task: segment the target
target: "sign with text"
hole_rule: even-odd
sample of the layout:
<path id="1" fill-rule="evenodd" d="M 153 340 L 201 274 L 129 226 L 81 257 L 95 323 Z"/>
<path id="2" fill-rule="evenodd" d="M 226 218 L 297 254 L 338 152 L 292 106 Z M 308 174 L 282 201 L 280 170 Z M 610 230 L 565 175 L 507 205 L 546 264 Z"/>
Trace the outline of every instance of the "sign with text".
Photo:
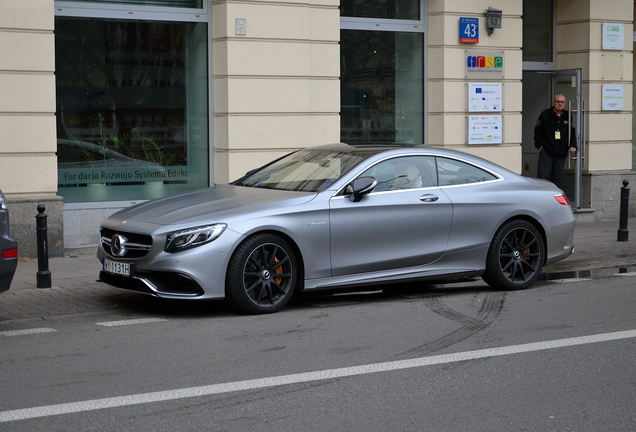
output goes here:
<path id="1" fill-rule="evenodd" d="M 142 167 L 120 168 L 110 168 L 92 167 L 65 169 L 58 169 L 58 185 L 105 183 L 110 184 L 167 181 L 174 182 L 188 180 L 188 168 L 184 166 L 162 167 Z"/>
<path id="2" fill-rule="evenodd" d="M 602 49 L 609 50 L 624 50 L 624 24 L 620 23 L 603 23 L 603 34 Z"/>
<path id="3" fill-rule="evenodd" d="M 460 17 L 460 43 L 479 43 L 479 20 L 476 18 L 472 18 Z"/>
<path id="4" fill-rule="evenodd" d="M 502 122 L 502 115 L 470 115 L 468 122 L 468 144 L 494 144 L 503 143 Z"/>
<path id="5" fill-rule="evenodd" d="M 466 78 L 475 78 L 504 79 L 504 61 L 505 63 L 504 51 L 496 50 L 465 50 L 465 74 Z"/>
<path id="6" fill-rule="evenodd" d="M 624 104 L 624 88 L 622 84 L 603 84 L 602 87 L 602 110 L 606 111 L 609 110 L 623 110 Z"/>
<path id="7" fill-rule="evenodd" d="M 503 83 L 468 83 L 468 112 L 485 112 L 502 111 L 502 93 Z"/>

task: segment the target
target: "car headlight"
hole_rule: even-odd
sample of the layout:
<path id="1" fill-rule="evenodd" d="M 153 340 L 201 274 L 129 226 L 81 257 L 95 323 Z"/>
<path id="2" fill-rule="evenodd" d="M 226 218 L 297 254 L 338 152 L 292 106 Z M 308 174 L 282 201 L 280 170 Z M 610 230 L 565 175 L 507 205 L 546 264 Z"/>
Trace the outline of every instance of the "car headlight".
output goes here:
<path id="1" fill-rule="evenodd" d="M 5 197 L 2 192 L 1 190 L 0 192 L 0 209 L 5 210 L 7 209 L 6 201 Z"/>
<path id="2" fill-rule="evenodd" d="M 165 250 L 167 252 L 176 252 L 200 246 L 214 240 L 220 236 L 228 225 L 225 224 L 213 224 L 179 231 L 168 235 Z"/>

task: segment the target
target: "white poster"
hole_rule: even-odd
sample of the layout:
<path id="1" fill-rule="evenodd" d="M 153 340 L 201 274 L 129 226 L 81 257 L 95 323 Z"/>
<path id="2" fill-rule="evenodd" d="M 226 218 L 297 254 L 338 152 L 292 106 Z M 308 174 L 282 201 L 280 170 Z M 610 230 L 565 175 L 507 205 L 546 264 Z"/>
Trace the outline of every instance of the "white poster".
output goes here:
<path id="1" fill-rule="evenodd" d="M 624 89 L 622 84 L 603 84 L 602 87 L 602 110 L 623 110 L 624 93 Z"/>
<path id="2" fill-rule="evenodd" d="M 468 112 L 487 112 L 502 111 L 502 83 L 468 83 L 469 87 L 468 92 Z"/>
<path id="3" fill-rule="evenodd" d="M 468 144 L 492 144 L 503 143 L 502 115 L 469 115 L 468 134 Z"/>
<path id="4" fill-rule="evenodd" d="M 609 50 L 624 50 L 624 24 L 620 23 L 603 23 L 603 28 L 602 32 L 603 34 L 602 49 Z"/>

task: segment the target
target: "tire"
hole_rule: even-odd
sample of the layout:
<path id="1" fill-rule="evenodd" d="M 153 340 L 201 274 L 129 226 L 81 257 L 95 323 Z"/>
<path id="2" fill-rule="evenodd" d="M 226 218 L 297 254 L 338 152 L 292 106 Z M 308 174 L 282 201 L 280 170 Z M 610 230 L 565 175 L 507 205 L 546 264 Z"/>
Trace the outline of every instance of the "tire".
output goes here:
<path id="1" fill-rule="evenodd" d="M 526 221 L 517 219 L 510 221 L 501 227 L 495 235 L 489 248 L 486 265 L 486 270 L 482 278 L 492 287 L 505 290 L 518 290 L 527 288 L 535 282 L 540 275 L 545 258 L 545 248 L 542 236 L 534 225 Z"/>
<path id="2" fill-rule="evenodd" d="M 292 296 L 296 285 L 298 272 L 297 262 L 293 249 L 283 238 L 274 234 L 261 233 L 248 237 L 235 251 L 230 260 L 226 282 L 226 299 L 236 311 L 247 314 L 263 314 L 276 312 L 286 305 Z"/>

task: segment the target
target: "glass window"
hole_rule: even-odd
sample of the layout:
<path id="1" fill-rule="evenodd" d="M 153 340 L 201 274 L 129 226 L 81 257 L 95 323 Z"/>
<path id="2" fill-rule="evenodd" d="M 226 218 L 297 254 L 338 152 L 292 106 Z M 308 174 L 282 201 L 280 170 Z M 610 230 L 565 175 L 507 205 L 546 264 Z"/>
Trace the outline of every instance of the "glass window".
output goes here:
<path id="1" fill-rule="evenodd" d="M 208 126 L 207 23 L 190 23 L 101 19 L 67 18 L 58 17 L 55 22 L 58 159 L 58 192 L 66 202 L 120 201 L 156 198 L 209 185 Z"/>
<path id="2" fill-rule="evenodd" d="M 418 33 L 346 30 L 341 30 L 341 141 L 347 143 L 381 142 L 386 143 L 423 143 L 423 106 L 423 76 L 424 33 Z"/>
<path id="3" fill-rule="evenodd" d="M 386 160 L 379 163 L 370 168 L 360 175 L 360 177 L 373 177 L 378 183 L 372 192 L 380 192 L 396 190 L 412 189 L 426 187 L 432 187 L 437 185 L 437 176 L 434 158 L 425 156 L 410 156 L 408 157 L 398 157 Z"/>
<path id="4" fill-rule="evenodd" d="M 340 5 L 341 16 L 346 17 L 375 18 L 413 20 L 420 20 L 420 0 L 341 0 Z"/>
<path id="5" fill-rule="evenodd" d="M 444 186 L 475 183 L 493 180 L 497 180 L 497 177 L 482 169 L 456 160 L 444 158 L 436 158 L 437 162 L 439 181 L 439 186 Z"/>
<path id="6" fill-rule="evenodd" d="M 553 55 L 554 30 L 553 15 L 553 0 L 533 0 L 533 1 L 523 1 L 523 61 L 530 62 L 551 62 L 555 61 Z"/>
<path id="7" fill-rule="evenodd" d="M 202 0 L 66 0 L 64 1 L 87 3 L 105 3 L 112 4 L 135 5 L 140 5 L 145 6 L 152 5 L 166 7 L 195 8 L 202 9 Z"/>

